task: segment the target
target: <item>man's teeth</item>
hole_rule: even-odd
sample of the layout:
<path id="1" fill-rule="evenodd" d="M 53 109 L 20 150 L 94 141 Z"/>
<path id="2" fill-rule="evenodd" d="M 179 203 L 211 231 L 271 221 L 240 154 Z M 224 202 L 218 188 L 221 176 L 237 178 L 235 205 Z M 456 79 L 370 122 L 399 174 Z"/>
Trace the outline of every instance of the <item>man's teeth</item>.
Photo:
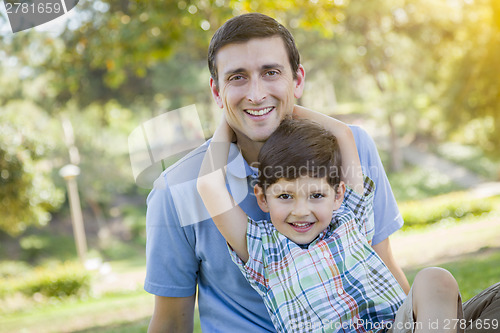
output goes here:
<path id="1" fill-rule="evenodd" d="M 266 114 L 272 110 L 273 108 L 274 107 L 270 107 L 260 110 L 254 110 L 246 109 L 245 111 L 250 114 L 256 116 L 260 116 Z"/>

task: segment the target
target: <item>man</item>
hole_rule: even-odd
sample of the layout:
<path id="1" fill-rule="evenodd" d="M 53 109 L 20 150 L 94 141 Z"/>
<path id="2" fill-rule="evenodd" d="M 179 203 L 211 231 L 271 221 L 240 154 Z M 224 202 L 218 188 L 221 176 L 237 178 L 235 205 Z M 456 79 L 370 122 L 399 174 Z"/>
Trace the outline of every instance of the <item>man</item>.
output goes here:
<path id="1" fill-rule="evenodd" d="M 206 332 L 228 332 L 235 329 L 239 332 L 274 332 L 273 326 L 260 297 L 250 286 L 232 262 L 224 239 L 205 210 L 196 190 L 196 178 L 207 146 L 206 143 L 165 171 L 157 181 L 148 199 L 147 226 L 147 272 L 145 290 L 155 295 L 155 309 L 149 328 L 149 332 L 192 332 L 196 289 L 197 291 L 202 330 Z M 236 17 L 226 22 L 213 36 L 209 50 L 210 87 L 216 103 L 223 111 L 229 124 L 236 134 L 236 143 L 241 153 L 234 149 L 230 155 L 231 161 L 228 170 L 228 182 L 235 184 L 238 191 L 250 189 L 256 172 L 251 166 L 256 160 L 261 147 L 283 118 L 293 112 L 295 99 L 301 96 L 304 88 L 305 74 L 292 36 L 285 28 L 273 19 L 261 14 L 253 13 Z M 403 223 L 373 141 L 362 129 L 352 126 L 353 131 L 364 172 L 376 182 L 375 205 L 375 235 L 373 239 L 373 247 L 389 268 L 405 291 L 409 291 L 409 285 L 402 271 L 393 260 L 388 237 L 401 227 Z M 247 214 L 256 220 L 266 219 L 266 215 L 259 208 L 251 190 L 240 205 Z"/>

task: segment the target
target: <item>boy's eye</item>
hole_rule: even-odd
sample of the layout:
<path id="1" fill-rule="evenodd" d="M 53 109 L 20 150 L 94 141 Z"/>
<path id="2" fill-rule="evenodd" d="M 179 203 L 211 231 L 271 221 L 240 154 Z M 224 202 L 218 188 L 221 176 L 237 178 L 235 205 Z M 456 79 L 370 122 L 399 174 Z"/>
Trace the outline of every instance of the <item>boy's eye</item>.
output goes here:
<path id="1" fill-rule="evenodd" d="M 293 197 L 289 194 L 283 193 L 285 194 L 281 194 L 277 197 L 280 199 L 285 199 L 283 200 L 290 199 Z"/>
<path id="2" fill-rule="evenodd" d="M 322 198 L 325 196 L 321 193 L 313 193 L 312 195 L 311 193 L 311 198 L 316 199 Z"/>

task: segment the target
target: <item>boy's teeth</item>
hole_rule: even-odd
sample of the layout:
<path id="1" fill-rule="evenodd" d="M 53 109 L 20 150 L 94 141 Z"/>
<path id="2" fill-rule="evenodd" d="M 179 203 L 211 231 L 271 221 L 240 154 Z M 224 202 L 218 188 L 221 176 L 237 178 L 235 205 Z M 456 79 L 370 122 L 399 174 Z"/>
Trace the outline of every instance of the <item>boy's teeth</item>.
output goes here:
<path id="1" fill-rule="evenodd" d="M 308 225 L 311 223 L 292 223 L 293 225 L 299 227 L 303 227 Z"/>
<path id="2" fill-rule="evenodd" d="M 273 108 L 274 107 L 270 107 L 260 110 L 254 110 L 246 109 L 245 111 L 250 114 L 256 116 L 260 116 L 266 114 L 272 110 Z"/>

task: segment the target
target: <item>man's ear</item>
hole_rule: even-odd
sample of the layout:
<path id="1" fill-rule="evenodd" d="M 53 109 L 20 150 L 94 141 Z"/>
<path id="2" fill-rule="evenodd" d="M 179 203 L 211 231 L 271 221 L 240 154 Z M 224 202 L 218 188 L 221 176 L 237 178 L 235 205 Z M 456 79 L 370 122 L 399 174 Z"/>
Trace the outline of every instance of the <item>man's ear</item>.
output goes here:
<path id="1" fill-rule="evenodd" d="M 304 67 L 300 64 L 299 66 L 296 73 L 297 74 L 297 78 L 295 80 L 294 97 L 297 99 L 301 97 L 302 96 L 305 84 L 305 77 L 306 75 Z"/>
<path id="2" fill-rule="evenodd" d="M 269 210 L 266 199 L 264 189 L 263 191 L 262 187 L 257 184 L 254 187 L 254 193 L 257 199 L 257 202 L 259 206 L 262 211 L 267 213 L 270 211 Z"/>
<path id="3" fill-rule="evenodd" d="M 223 107 L 222 99 L 219 93 L 219 90 L 215 81 L 211 76 L 209 82 L 211 91 L 214 99 L 218 106 L 222 109 Z"/>

